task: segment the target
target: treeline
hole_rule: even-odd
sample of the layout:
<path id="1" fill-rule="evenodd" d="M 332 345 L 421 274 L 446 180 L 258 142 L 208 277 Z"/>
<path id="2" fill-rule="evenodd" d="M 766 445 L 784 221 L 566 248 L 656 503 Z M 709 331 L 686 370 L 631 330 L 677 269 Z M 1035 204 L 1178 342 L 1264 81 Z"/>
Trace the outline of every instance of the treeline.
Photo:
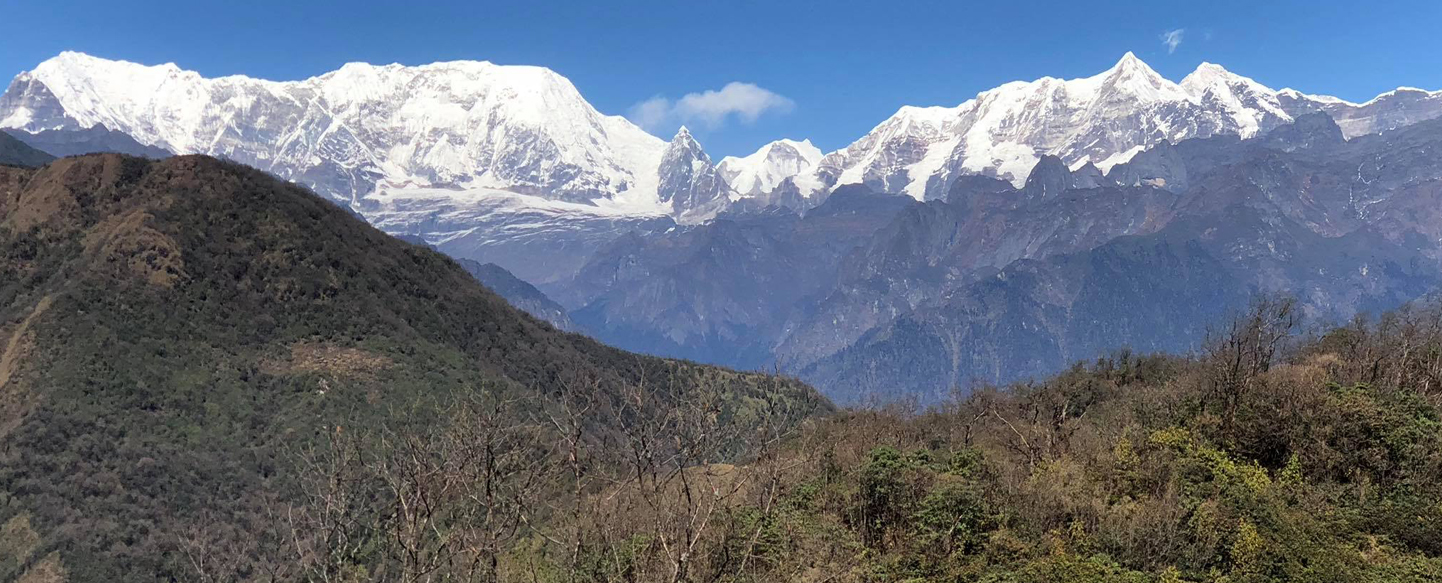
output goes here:
<path id="1" fill-rule="evenodd" d="M 745 581 L 1212 582 L 1294 581 L 1423 582 L 1442 577 L 1442 307 L 1415 307 L 1319 333 L 1301 334 L 1295 301 L 1269 298 L 1211 334 L 1200 352 L 1188 357 L 1118 353 L 1039 382 L 976 391 L 924 412 L 894 409 L 847 411 L 792 427 L 758 421 L 789 417 L 775 412 L 748 419 L 723 419 L 707 394 L 666 387 L 631 387 L 622 399 L 602 402 L 583 386 L 571 387 L 539 413 L 513 402 L 471 398 L 434 430 L 407 433 L 335 427 L 326 442 L 297 454 L 309 503 L 285 513 L 286 579 L 328 581 L 741 582 Z M 205 548 L 198 536 L 188 552 L 204 578 L 226 549 Z M 654 402 L 679 402 L 681 406 L 652 411 Z"/>

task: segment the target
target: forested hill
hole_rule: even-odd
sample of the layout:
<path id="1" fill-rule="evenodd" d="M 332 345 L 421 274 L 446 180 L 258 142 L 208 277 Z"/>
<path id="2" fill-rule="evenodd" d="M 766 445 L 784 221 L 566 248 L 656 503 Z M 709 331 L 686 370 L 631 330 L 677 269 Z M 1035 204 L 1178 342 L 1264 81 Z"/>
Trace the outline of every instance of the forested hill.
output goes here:
<path id="1" fill-rule="evenodd" d="M 295 471 L 297 456 L 323 437 L 349 432 L 447 426 L 459 408 L 484 401 L 518 419 L 538 418 L 554 403 L 586 401 L 598 409 L 626 411 L 585 420 L 589 432 L 604 437 L 619 418 L 634 422 L 665 417 L 684 405 L 706 402 L 708 415 L 728 423 L 787 425 L 830 405 L 798 382 L 631 354 L 558 330 L 512 308 L 444 255 L 391 238 L 307 191 L 244 166 L 192 155 L 156 161 L 113 154 L 61 159 L 39 169 L 0 167 L 0 558 L 0 581 L 197 581 L 195 557 L 185 543 L 205 539 L 222 549 L 237 578 L 258 580 L 290 561 L 276 556 L 295 524 L 278 518 L 305 505 Z"/>

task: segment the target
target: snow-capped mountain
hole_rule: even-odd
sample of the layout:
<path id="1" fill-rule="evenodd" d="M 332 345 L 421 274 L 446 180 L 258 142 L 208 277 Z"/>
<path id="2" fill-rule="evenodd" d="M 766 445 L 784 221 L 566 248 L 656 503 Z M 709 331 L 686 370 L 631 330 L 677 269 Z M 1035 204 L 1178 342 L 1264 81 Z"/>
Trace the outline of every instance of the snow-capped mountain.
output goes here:
<path id="1" fill-rule="evenodd" d="M 710 158 L 692 136 L 687 128 L 682 126 L 667 146 L 658 169 L 658 197 L 662 203 L 670 205 L 671 214 L 684 221 L 712 217 L 730 202 L 730 188 L 718 173 Z"/>
<path id="2" fill-rule="evenodd" d="M 727 156 L 718 165 L 719 172 L 738 196 L 752 197 L 773 191 L 783 180 L 798 175 L 815 167 L 823 157 L 823 153 L 808 140 L 799 141 L 784 139 L 766 144 L 754 153 L 744 157 Z"/>
<path id="3" fill-rule="evenodd" d="M 1287 110 L 1296 114 L 1315 111 L 1325 112 L 1335 120 L 1348 138 L 1396 129 L 1442 115 L 1442 91 L 1431 91 L 1408 87 L 1402 87 L 1382 94 L 1364 103 L 1354 103 L 1332 97 L 1304 94 L 1292 89 L 1283 89 L 1277 93 L 1278 100 Z"/>
<path id="4" fill-rule="evenodd" d="M 927 199 L 943 198 L 957 176 L 975 174 L 1000 177 L 1020 186 L 1040 157 L 1053 154 L 1075 170 L 1089 163 L 1104 172 L 1151 145 L 1219 134 L 1252 137 L 1309 112 L 1323 111 L 1335 118 L 1348 138 L 1394 128 L 1442 115 L 1442 93 L 1402 88 L 1361 104 L 1286 89 L 1278 91 L 1206 62 L 1177 84 L 1163 77 L 1131 53 L 1097 76 L 1067 80 L 1051 78 L 1003 84 L 955 107 L 905 107 L 846 148 L 824 155 L 808 141 L 779 140 L 746 157 L 728 157 L 715 166 L 690 136 L 667 143 L 620 117 L 600 114 L 565 78 L 545 68 L 462 61 L 417 66 L 349 64 L 334 72 L 299 81 L 275 82 L 236 76 L 207 79 L 173 65 L 147 66 L 66 52 L 17 77 L 0 99 L 0 127 L 33 133 L 101 128 L 126 135 L 143 145 L 179 153 L 203 153 L 234 159 L 301 183 L 365 213 L 388 191 L 417 188 L 474 192 L 457 196 L 472 201 L 475 193 L 506 192 L 588 205 L 638 216 L 667 215 L 684 222 L 704 221 L 738 199 L 753 207 L 775 204 L 812 207 L 838 185 L 863 184 L 880 191 Z"/>
<path id="5" fill-rule="evenodd" d="M 1309 112 L 1326 111 L 1349 138 L 1399 127 L 1442 115 L 1442 93 L 1402 88 L 1361 104 L 1286 89 L 1277 91 L 1213 64 L 1203 64 L 1179 83 L 1165 79 L 1129 52 L 1110 69 L 1092 77 L 1007 83 L 954 107 L 904 107 L 859 140 L 825 156 L 808 141 L 779 140 L 747 156 L 713 161 L 684 127 L 670 142 L 649 134 L 625 119 L 600 113 L 563 77 L 545 68 L 462 61 L 417 66 L 352 64 L 310 79 L 280 82 L 233 76 L 210 79 L 172 65 L 147 66 L 66 52 L 17 77 L 0 98 L 0 127 L 40 144 L 99 135 L 135 141 L 138 148 L 214 155 L 246 163 L 302 184 L 351 207 L 384 230 L 417 235 L 459 256 L 498 264 L 537 284 L 566 280 L 597 245 L 637 229 L 666 231 L 681 223 L 702 223 L 726 209 L 741 212 L 779 205 L 802 209 L 814 208 L 839 186 L 851 184 L 925 200 L 944 198 L 959 175 L 990 175 L 1020 186 L 1043 156 L 1054 156 L 1075 174 L 1091 180 L 1153 145 L 1218 134 L 1257 136 Z M 1157 179 L 1133 163 L 1134 183 Z"/>
<path id="6" fill-rule="evenodd" d="M 586 102 L 569 80 L 545 68 L 462 61 L 417 66 L 349 64 L 334 72 L 299 81 L 275 82 L 236 76 L 208 79 L 173 65 L 147 66 L 66 52 L 17 77 L 0 100 L 0 127 L 35 131 L 103 127 L 127 134 L 141 143 L 179 153 L 203 153 L 233 159 L 307 185 L 332 198 L 359 207 L 365 197 L 393 188 L 491 189 L 625 210 L 634 214 L 667 213 L 670 207 L 657 197 L 658 167 L 668 144 L 620 117 L 603 115 Z"/>
<path id="7" fill-rule="evenodd" d="M 1251 137 L 1292 121 L 1298 115 L 1321 110 L 1335 117 L 1348 137 L 1394 128 L 1442 115 L 1442 92 L 1400 89 L 1363 104 L 1288 90 L 1277 91 L 1211 63 L 1204 63 L 1179 83 L 1167 80 L 1130 52 L 1109 69 L 1095 76 L 1068 80 L 1046 77 L 1032 82 L 1012 82 L 984 92 L 956 107 L 904 107 L 850 146 L 827 155 L 812 169 L 789 177 L 802 196 L 812 200 L 841 184 L 863 184 L 884 192 L 904 194 L 923 200 L 944 198 L 957 175 L 976 174 L 1000 177 L 1020 187 L 1043 155 L 1057 156 L 1074 169 L 1090 163 L 1104 172 L 1146 148 L 1160 143 L 1221 134 Z M 755 192 L 737 188 L 749 194 L 766 193 L 764 186 Z"/>

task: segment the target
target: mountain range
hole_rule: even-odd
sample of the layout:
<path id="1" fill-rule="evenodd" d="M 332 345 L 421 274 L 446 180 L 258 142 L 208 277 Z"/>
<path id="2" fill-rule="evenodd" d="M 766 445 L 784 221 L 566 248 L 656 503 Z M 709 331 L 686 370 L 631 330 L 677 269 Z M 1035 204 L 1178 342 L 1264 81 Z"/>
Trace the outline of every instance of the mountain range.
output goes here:
<path id="1" fill-rule="evenodd" d="M 412 190 L 503 191 L 635 214 L 669 215 L 692 223 L 708 219 L 727 205 L 717 202 L 766 196 L 793 187 L 813 206 L 836 185 L 865 184 L 880 192 L 908 194 L 919 200 L 942 199 L 954 178 L 969 173 L 1002 177 L 1019 186 L 1042 155 L 1055 155 L 1074 168 L 1090 162 L 1104 171 L 1152 144 L 1222 134 L 1252 137 L 1313 111 L 1325 111 L 1352 137 L 1407 125 L 1442 113 L 1442 94 L 1403 87 L 1362 104 L 1285 89 L 1278 91 L 1206 62 L 1177 84 L 1164 78 L 1130 52 L 1106 71 L 1088 78 L 1007 83 L 954 107 L 904 107 L 846 148 L 824 155 L 807 141 L 778 140 L 745 157 L 729 157 L 716 166 L 683 127 L 668 144 L 624 119 L 599 113 L 565 78 L 545 68 L 462 61 L 417 66 L 349 64 L 334 72 L 299 81 L 277 82 L 236 76 L 208 79 L 172 64 L 147 66 L 66 52 L 15 78 L 0 100 L 0 126 L 38 136 L 51 132 L 89 132 L 90 140 L 131 141 L 129 154 L 200 153 L 233 159 L 300 183 L 364 212 L 371 196 Z M 36 139 L 61 149 L 64 139 Z"/>
<path id="2" fill-rule="evenodd" d="M 621 118 L 599 113 L 565 78 L 543 68 L 456 61 L 415 67 L 354 64 L 308 80 L 276 82 L 238 77 L 207 79 L 172 65 L 150 67 L 66 52 L 17 77 L 0 99 L 0 128 L 51 154 L 67 155 L 87 146 L 142 155 L 203 153 L 242 162 L 317 191 L 389 233 L 411 237 L 458 258 L 495 265 L 529 283 L 580 330 L 621 347 L 748 368 L 778 366 L 800 372 L 843 401 L 903 393 L 935 397 L 953 386 L 1046 373 L 1074 360 L 1126 345 L 1145 350 L 1186 350 L 1205 333 L 1198 327 L 1256 292 L 1293 291 L 1317 318 L 1338 318 L 1407 301 L 1431 286 L 1438 256 L 1424 200 L 1436 176 L 1428 156 L 1442 111 L 1442 93 L 1402 87 L 1363 103 L 1269 87 L 1206 62 L 1178 83 L 1164 78 L 1130 53 L 1094 77 L 1006 83 L 953 107 L 904 107 L 849 146 L 824 154 L 807 141 L 778 140 L 747 156 L 713 160 L 684 126 L 667 142 Z"/>

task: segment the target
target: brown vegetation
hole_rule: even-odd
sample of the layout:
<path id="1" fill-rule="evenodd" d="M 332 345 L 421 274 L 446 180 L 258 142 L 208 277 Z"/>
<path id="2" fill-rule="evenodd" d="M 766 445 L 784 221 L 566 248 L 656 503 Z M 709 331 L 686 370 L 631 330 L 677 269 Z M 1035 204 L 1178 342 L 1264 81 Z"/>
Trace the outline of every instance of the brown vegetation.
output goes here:
<path id="1" fill-rule="evenodd" d="M 411 547 L 394 540 L 369 539 L 382 554 L 349 557 L 356 580 L 738 582 L 742 581 L 1215 582 L 1272 581 L 1433 581 L 1442 578 L 1442 395 L 1436 383 L 1442 344 L 1442 307 L 1414 308 L 1308 337 L 1295 334 L 1294 302 L 1266 298 L 1213 333 L 1204 352 L 1193 358 L 1120 354 L 1039 382 L 976 392 L 922 413 L 893 409 L 847 411 L 794 428 L 727 422 L 703 399 L 660 414 L 633 416 L 658 401 L 653 387 L 633 386 L 618 403 L 587 401 L 579 393 L 548 416 L 494 415 L 482 418 L 524 435 L 533 459 L 496 491 L 517 492 L 516 484 L 543 485 L 544 495 L 509 497 L 504 543 L 492 536 L 466 554 L 494 561 L 492 570 L 436 573 L 384 554 Z M 448 431 L 449 437 L 419 449 L 437 460 L 420 473 L 377 460 L 353 467 L 352 479 L 338 481 L 328 472 L 309 472 L 312 483 L 357 485 L 344 499 L 379 501 L 381 505 L 345 515 L 378 532 L 390 531 L 406 514 L 400 489 L 386 485 L 403 476 L 447 476 L 448 487 L 461 492 L 488 484 L 467 468 L 488 458 L 460 453 L 448 440 L 488 442 Z M 444 509 L 436 533 L 460 532 L 478 525 L 473 497 L 434 497 Z M 734 442 L 747 442 L 745 464 L 717 463 Z M 616 431 L 593 434 L 579 417 L 614 419 Z M 347 508 L 322 495 L 320 507 Z M 372 449 L 343 444 L 336 452 Z"/>

